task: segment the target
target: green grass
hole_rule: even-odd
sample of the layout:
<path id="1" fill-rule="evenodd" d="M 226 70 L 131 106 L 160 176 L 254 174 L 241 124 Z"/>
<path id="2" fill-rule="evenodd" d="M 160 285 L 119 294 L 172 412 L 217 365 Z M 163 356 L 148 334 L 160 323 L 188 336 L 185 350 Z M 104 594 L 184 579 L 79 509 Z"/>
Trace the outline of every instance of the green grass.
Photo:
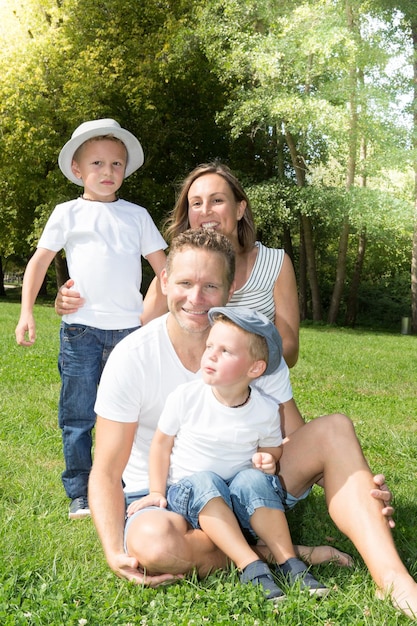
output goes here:
<path id="1" fill-rule="evenodd" d="M 329 597 L 319 602 L 293 590 L 278 609 L 262 599 L 257 589 L 238 585 L 236 572 L 219 573 L 200 583 L 193 578 L 176 585 L 156 590 L 139 588 L 117 579 L 107 567 L 91 521 L 70 522 L 67 518 L 68 503 L 60 480 L 63 462 L 56 412 L 60 384 L 56 365 L 59 321 L 49 303 L 37 306 L 38 341 L 32 349 L 22 349 L 15 344 L 14 331 L 20 307 L 9 297 L 0 302 L 1 337 L 0 348 L 0 625 L 98 625 L 124 626 L 229 624 L 260 625 L 390 626 L 410 623 L 388 604 L 375 600 L 372 580 L 350 542 L 341 535 L 328 517 L 322 492 L 316 487 L 309 499 L 288 516 L 294 540 L 312 545 L 330 541 L 355 557 L 355 567 L 350 570 L 324 565 L 315 569 L 315 574 L 334 589 Z M 415 577 L 417 571 L 416 512 L 417 492 L 416 418 L 417 408 L 417 337 L 308 326 L 301 329 L 301 356 L 292 376 L 295 398 L 307 419 L 333 411 L 344 411 L 352 417 L 371 466 L 375 471 L 384 471 L 395 494 L 396 520 L 395 537 L 401 556 Z"/>

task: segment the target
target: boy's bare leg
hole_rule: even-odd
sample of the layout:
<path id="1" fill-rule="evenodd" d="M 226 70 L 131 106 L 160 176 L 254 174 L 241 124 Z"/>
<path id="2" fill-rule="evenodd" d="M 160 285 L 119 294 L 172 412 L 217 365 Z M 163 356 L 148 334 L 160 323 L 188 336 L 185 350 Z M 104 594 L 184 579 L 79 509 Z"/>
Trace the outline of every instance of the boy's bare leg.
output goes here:
<path id="1" fill-rule="evenodd" d="M 243 535 L 233 511 L 229 508 L 222 498 L 217 497 L 210 500 L 201 511 L 199 515 L 199 524 L 204 531 L 221 550 L 227 554 L 240 570 L 243 570 L 248 564 L 258 560 L 258 556 L 249 545 Z"/>
<path id="2" fill-rule="evenodd" d="M 383 504 L 370 496 L 370 491 L 375 487 L 372 474 L 362 452 L 351 421 L 343 414 L 335 414 L 314 419 L 292 433 L 284 445 L 284 449 L 280 462 L 280 477 L 287 490 L 297 498 L 312 484 L 323 477 L 326 499 L 330 515 L 337 526 L 352 541 L 364 560 L 378 588 L 378 597 L 389 596 L 394 605 L 410 617 L 417 617 L 417 585 L 404 566 L 396 550 L 388 522 L 381 513 Z"/>
<path id="3" fill-rule="evenodd" d="M 282 510 L 261 507 L 256 509 L 250 520 L 251 527 L 258 536 L 265 542 L 273 556 L 277 564 L 281 564 L 291 558 L 296 557 L 289 530 L 285 514 Z"/>

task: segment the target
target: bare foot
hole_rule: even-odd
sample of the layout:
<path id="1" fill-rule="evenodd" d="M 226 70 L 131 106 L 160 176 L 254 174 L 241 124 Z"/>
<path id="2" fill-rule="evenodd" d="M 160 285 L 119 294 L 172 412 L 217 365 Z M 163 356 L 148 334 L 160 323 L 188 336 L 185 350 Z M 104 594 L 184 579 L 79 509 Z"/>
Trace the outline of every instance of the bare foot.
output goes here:
<path id="1" fill-rule="evenodd" d="M 343 567 L 351 567 L 353 564 L 353 560 L 351 556 L 330 545 L 323 545 L 314 547 L 302 546 L 295 546 L 297 556 L 310 565 L 315 565 L 330 562 Z"/>
<path id="2" fill-rule="evenodd" d="M 413 620 L 417 620 L 417 584 L 409 574 L 402 576 L 397 576 L 394 583 L 385 591 L 381 589 L 376 592 L 376 597 L 382 600 L 390 599 L 395 607 L 404 613 L 405 615 Z"/>

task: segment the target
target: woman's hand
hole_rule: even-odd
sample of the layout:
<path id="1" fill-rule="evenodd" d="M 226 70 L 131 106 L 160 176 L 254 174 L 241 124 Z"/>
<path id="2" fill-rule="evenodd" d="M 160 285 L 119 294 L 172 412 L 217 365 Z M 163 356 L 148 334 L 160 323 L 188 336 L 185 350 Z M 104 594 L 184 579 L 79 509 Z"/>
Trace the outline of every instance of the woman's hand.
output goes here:
<path id="1" fill-rule="evenodd" d="M 74 284 L 74 279 L 69 279 L 60 287 L 55 300 L 55 310 L 58 315 L 71 314 L 76 312 L 84 305 L 85 301 L 77 291 L 70 289 Z"/>

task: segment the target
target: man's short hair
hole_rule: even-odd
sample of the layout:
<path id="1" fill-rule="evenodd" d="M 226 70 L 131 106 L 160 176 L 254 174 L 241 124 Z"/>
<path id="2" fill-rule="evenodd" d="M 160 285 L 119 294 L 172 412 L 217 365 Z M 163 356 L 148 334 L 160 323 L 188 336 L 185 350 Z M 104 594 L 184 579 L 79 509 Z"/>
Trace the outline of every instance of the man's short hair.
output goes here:
<path id="1" fill-rule="evenodd" d="M 168 277 L 172 269 L 172 262 L 176 254 L 186 248 L 191 248 L 207 250 L 223 256 L 226 266 L 226 272 L 227 288 L 229 289 L 233 283 L 235 272 L 235 253 L 232 245 L 229 239 L 224 235 L 212 229 L 190 229 L 176 236 L 171 243 L 166 265 L 166 270 Z"/>

